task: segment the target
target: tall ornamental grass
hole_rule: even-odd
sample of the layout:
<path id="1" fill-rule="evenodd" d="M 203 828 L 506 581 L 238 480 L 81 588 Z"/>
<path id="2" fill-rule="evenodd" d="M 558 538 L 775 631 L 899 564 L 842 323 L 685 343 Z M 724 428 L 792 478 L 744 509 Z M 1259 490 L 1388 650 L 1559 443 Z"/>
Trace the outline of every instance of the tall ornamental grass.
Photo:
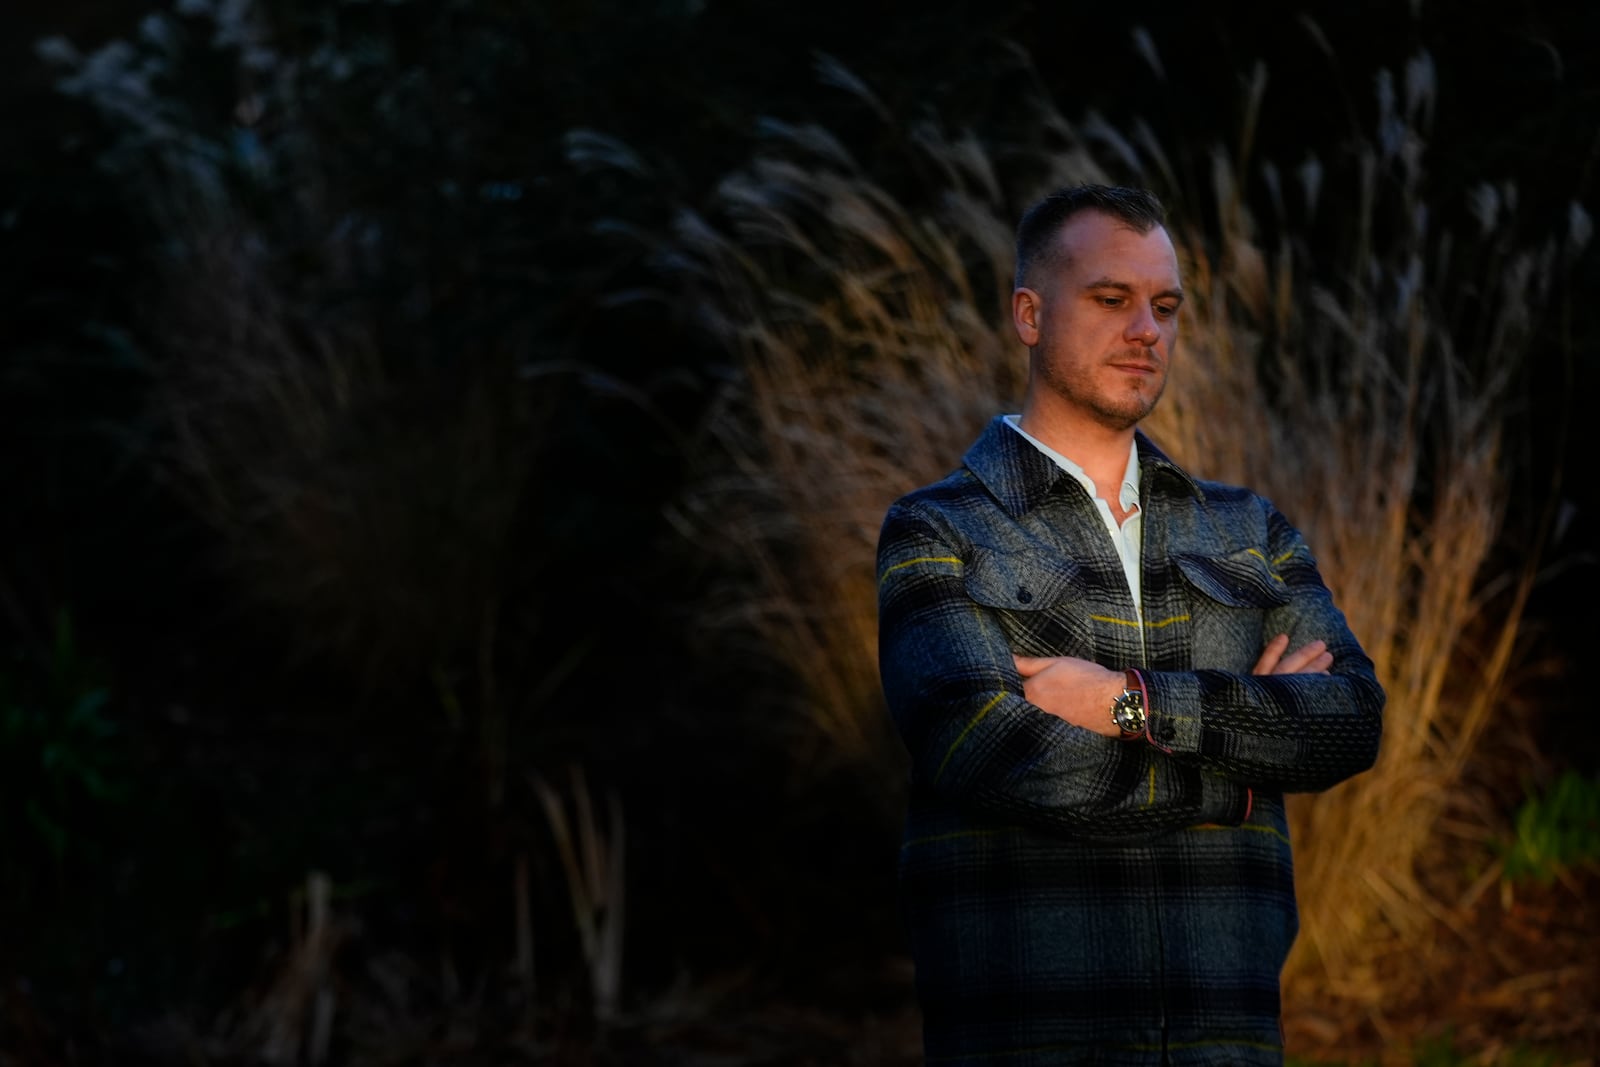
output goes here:
<path id="1" fill-rule="evenodd" d="M 1386 995 L 1436 958 L 1428 951 L 1452 908 L 1419 885 L 1418 864 L 1492 714 L 1510 664 L 1533 566 L 1503 574 L 1489 562 L 1506 513 L 1507 429 L 1514 379 L 1533 342 L 1533 322 L 1570 247 L 1517 235 L 1511 185 L 1477 191 L 1478 233 L 1450 234 L 1433 223 L 1423 165 L 1434 94 L 1431 63 L 1421 55 L 1401 75 L 1378 78 L 1376 133 L 1359 145 L 1353 165 L 1331 169 L 1311 158 L 1291 176 L 1218 147 L 1202 191 L 1173 190 L 1172 165 L 1142 125 L 1127 136 L 1097 117 L 1074 123 L 1040 105 L 1050 143 L 1005 156 L 978 137 L 915 124 L 904 142 L 927 186 L 899 196 L 824 128 L 769 124 L 761 151 L 723 182 L 710 209 L 682 214 L 674 260 L 708 324 L 741 358 L 741 373 L 710 423 L 721 449 L 685 505 L 685 516 L 741 577 L 723 603 L 723 618 L 765 648 L 793 678 L 791 726 L 815 743 L 802 751 L 855 768 L 896 809 L 903 772 L 878 689 L 873 551 L 883 512 L 897 495 L 946 473 L 992 413 L 1018 410 L 1026 358 L 1009 325 L 1013 223 L 1027 203 L 1060 184 L 1113 179 L 1145 182 L 1169 194 L 1188 292 L 1173 383 L 1147 430 L 1198 475 L 1249 484 L 1270 496 L 1307 534 L 1336 597 L 1374 661 L 1391 700 L 1381 757 L 1370 774 L 1292 805 L 1303 931 L 1285 978 L 1290 1017 L 1382 1020 Z M 1319 213 L 1338 210 L 1345 243 L 1333 251 L 1310 242 Z M 828 79 L 861 95 L 895 135 L 892 116 L 844 72 L 824 67 Z M 1266 77 L 1258 70 L 1246 115 L 1258 108 Z M 1588 220 L 1574 205 L 1574 232 L 1580 242 Z M 1393 971 L 1399 946 L 1411 971 Z"/>

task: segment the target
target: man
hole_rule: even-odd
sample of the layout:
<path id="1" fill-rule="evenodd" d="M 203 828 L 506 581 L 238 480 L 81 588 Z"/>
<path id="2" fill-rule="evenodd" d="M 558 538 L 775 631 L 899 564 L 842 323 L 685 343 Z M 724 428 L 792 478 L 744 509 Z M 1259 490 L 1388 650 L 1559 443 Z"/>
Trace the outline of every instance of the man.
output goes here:
<path id="1" fill-rule="evenodd" d="M 1031 356 L 1021 416 L 996 417 L 950 476 L 893 504 L 879 545 L 880 661 L 887 702 L 913 761 L 910 804 L 901 858 L 901 896 L 917 972 L 928 1064 L 1281 1064 L 1279 976 L 1297 927 L 1284 792 L 1323 790 L 1371 766 L 1377 754 L 1384 694 L 1298 532 L 1265 500 L 1249 491 L 1192 478 L 1135 428 L 1162 396 L 1173 355 L 1183 287 L 1161 204 L 1145 191 L 1091 186 L 1055 193 L 1030 210 L 1019 225 L 1013 325 Z"/>

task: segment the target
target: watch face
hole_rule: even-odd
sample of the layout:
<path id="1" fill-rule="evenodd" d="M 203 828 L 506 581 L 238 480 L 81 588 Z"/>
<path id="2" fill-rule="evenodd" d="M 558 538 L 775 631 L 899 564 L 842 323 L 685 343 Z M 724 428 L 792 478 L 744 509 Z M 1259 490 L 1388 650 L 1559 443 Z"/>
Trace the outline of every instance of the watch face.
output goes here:
<path id="1" fill-rule="evenodd" d="M 1113 704 L 1112 715 L 1115 725 L 1127 732 L 1137 732 L 1143 729 L 1145 722 L 1145 713 L 1142 704 L 1142 695 L 1136 691 L 1125 691 Z"/>

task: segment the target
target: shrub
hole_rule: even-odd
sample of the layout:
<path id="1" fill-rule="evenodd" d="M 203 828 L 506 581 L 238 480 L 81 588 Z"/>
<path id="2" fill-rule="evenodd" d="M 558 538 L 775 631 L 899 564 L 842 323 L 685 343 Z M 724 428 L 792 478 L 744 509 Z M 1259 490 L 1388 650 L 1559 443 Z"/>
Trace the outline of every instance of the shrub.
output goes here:
<path id="1" fill-rule="evenodd" d="M 1585 777 L 1576 771 L 1567 770 L 1546 791 L 1529 796 L 1518 809 L 1514 822 L 1514 835 L 1501 846 L 1504 879 L 1511 882 L 1528 879 L 1547 885 L 1569 868 L 1600 861 L 1600 780 Z"/>

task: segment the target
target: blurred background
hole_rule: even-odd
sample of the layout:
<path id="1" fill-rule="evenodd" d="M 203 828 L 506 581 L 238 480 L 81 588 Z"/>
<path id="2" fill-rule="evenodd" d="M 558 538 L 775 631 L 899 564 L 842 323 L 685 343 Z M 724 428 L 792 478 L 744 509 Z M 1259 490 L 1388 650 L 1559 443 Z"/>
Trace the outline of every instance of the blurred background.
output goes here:
<path id="1" fill-rule="evenodd" d="M 1149 431 L 1196 473 L 1260 487 L 1303 529 L 1390 693 L 1384 752 L 1373 772 L 1293 807 L 1303 931 L 1285 974 L 1285 1029 L 1294 1063 L 1581 1064 L 1600 1057 L 1600 732 L 1578 674 L 1594 635 L 1596 496 L 1581 424 L 1594 390 L 1600 8 L 1552 3 L 1230 3 L 1099 8 L 1010 0 L 930 6 L 699 0 L 9 0 L 0 59 L 0 1064 L 917 1064 L 919 1026 L 893 888 L 905 766 L 877 695 L 872 548 L 888 501 L 948 470 L 991 413 L 1017 408 L 1025 358 L 1007 325 L 1012 226 L 1037 195 L 1083 180 L 1147 183 L 1169 203 L 1190 291 L 1175 382 Z"/>

